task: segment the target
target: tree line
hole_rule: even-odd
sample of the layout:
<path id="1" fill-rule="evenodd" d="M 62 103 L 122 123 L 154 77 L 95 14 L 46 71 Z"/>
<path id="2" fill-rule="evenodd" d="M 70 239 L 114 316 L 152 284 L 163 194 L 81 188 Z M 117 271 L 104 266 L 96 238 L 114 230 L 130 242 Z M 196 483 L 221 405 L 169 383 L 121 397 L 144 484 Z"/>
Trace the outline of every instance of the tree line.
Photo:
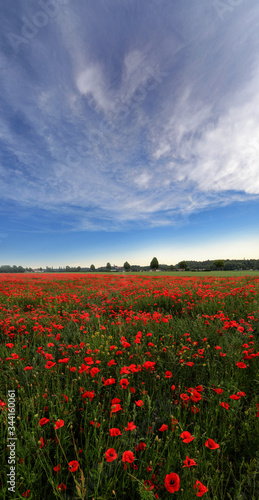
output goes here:
<path id="1" fill-rule="evenodd" d="M 229 271 L 252 270 L 259 270 L 259 259 L 247 259 L 239 260 L 233 259 L 221 260 L 223 259 L 200 261 L 189 261 L 181 260 L 177 265 L 159 264 L 158 260 L 155 256 L 151 261 L 149 265 L 145 266 L 136 265 L 132 265 L 127 261 L 125 261 L 123 266 L 112 266 L 109 261 L 105 266 L 103 266 L 96 268 L 94 264 L 89 267 L 80 267 L 82 266 L 72 267 L 68 266 L 64 267 L 55 268 L 47 266 L 44 269 L 41 267 L 35 270 L 30 267 L 3 265 L 0 266 L 0 273 L 12 273 L 41 272 L 91 272 L 119 272 L 123 271 L 142 272 L 153 270 L 154 271 L 182 271 L 205 271 L 224 270 Z"/>

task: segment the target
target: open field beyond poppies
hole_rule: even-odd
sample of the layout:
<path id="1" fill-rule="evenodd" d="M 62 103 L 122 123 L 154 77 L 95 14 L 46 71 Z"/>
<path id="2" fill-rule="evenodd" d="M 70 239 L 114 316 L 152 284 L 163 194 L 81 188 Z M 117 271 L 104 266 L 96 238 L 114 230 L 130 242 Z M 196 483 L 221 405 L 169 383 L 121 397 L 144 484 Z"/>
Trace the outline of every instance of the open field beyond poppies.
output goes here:
<path id="1" fill-rule="evenodd" d="M 71 499 L 179 499 L 190 500 L 200 497 L 207 499 L 257 500 L 259 488 L 259 451 L 258 346 L 259 275 L 223 277 L 209 276 L 127 275 L 106 274 L 29 274 L 0 276 L 0 402 L 1 454 L 0 499 L 30 498 L 34 500 Z"/>

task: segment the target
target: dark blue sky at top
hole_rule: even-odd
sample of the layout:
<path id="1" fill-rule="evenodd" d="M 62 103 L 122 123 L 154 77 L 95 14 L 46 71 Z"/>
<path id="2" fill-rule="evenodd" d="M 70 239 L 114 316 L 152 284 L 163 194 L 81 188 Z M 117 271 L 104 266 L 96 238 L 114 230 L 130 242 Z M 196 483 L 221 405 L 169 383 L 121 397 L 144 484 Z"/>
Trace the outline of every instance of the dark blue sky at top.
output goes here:
<path id="1" fill-rule="evenodd" d="M 259 164 L 259 99 L 258 30 L 259 6 L 256 0 L 225 1 L 123 0 L 97 1 L 68 0 L 8 2 L 1 0 L 0 66 L 0 260 L 2 264 L 44 265 L 99 265 L 109 260 L 122 265 L 125 259 L 145 264 L 155 251 L 159 261 L 175 263 L 182 259 L 229 258 L 257 258 L 259 249 L 258 224 Z"/>

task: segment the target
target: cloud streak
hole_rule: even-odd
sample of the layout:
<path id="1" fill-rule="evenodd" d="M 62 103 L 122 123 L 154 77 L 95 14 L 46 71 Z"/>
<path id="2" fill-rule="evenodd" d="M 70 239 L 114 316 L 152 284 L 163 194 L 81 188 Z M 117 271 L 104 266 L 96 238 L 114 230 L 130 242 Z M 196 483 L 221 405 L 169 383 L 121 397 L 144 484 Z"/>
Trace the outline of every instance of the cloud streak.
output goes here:
<path id="1" fill-rule="evenodd" d="M 188 10 L 175 3 L 150 2 L 145 5 L 132 1 L 89 4 L 56 1 L 51 4 L 43 0 L 36 11 L 33 3 L 15 11 L 7 4 L 4 9 L 7 31 L 1 41 L 0 63 L 3 77 L 0 86 L 3 112 L 0 121 L 0 196 L 7 204 L 12 202 L 41 214 L 41 210 L 67 218 L 69 230 L 119 230 L 134 224 L 138 227 L 154 227 L 175 225 L 185 217 L 213 206 L 222 206 L 238 201 L 256 200 L 259 196 L 259 135 L 258 48 L 255 44 L 259 7 L 252 1 L 233 10 L 226 26 L 215 15 L 215 9 L 199 2 Z M 15 43 L 9 33 L 14 33 L 26 39 Z M 45 17 L 36 12 L 45 12 Z"/>

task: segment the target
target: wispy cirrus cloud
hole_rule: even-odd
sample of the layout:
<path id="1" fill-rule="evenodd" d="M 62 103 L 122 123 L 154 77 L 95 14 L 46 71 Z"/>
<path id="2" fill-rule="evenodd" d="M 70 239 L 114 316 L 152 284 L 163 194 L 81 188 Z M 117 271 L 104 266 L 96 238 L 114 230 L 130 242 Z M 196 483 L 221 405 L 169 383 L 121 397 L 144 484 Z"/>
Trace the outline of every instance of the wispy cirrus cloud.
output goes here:
<path id="1" fill-rule="evenodd" d="M 0 126 L 1 153 L 0 158 L 0 196 L 4 200 L 38 212 L 40 220 L 42 210 L 54 215 L 60 212 L 67 221 L 69 230 L 120 230 L 134 223 L 137 227 L 157 227 L 175 224 L 184 217 L 210 207 L 259 198 L 258 166 L 259 138 L 258 48 L 256 42 L 259 6 L 252 1 L 234 10 L 227 26 L 217 18 L 213 7 L 200 2 L 188 9 L 175 3 L 151 2 L 145 5 L 134 1 L 120 2 L 114 1 L 108 4 L 102 1 L 98 4 L 69 2 L 57 11 L 28 43 L 21 43 L 18 51 L 11 51 L 9 36 L 2 37 L 0 62 L 3 76 L 0 84 L 2 111 Z M 10 6 L 5 6 L 4 17 L 7 21 L 6 35 L 22 26 L 25 17 L 33 23 L 34 3 L 28 3 L 16 11 Z"/>

